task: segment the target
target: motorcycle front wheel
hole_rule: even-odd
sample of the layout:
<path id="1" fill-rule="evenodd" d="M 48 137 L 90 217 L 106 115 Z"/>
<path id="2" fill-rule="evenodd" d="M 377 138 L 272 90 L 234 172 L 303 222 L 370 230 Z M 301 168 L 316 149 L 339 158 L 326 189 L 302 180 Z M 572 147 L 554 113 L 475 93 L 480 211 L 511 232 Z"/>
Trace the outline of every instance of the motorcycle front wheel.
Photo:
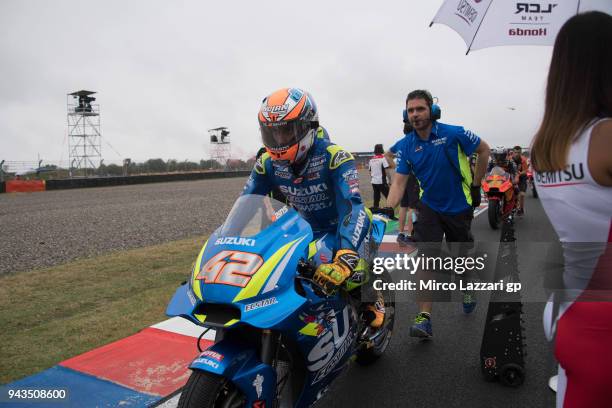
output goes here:
<path id="1" fill-rule="evenodd" d="M 225 378 L 211 373 L 198 370 L 193 370 L 189 379 L 183 390 L 178 404 L 178 408 L 214 408 L 218 407 L 231 408 L 236 408 L 244 406 L 246 399 L 242 392 L 230 381 Z"/>
<path id="2" fill-rule="evenodd" d="M 494 229 L 498 229 L 500 220 L 500 212 L 501 212 L 499 200 L 493 199 L 488 200 L 488 219 L 490 226 Z"/>

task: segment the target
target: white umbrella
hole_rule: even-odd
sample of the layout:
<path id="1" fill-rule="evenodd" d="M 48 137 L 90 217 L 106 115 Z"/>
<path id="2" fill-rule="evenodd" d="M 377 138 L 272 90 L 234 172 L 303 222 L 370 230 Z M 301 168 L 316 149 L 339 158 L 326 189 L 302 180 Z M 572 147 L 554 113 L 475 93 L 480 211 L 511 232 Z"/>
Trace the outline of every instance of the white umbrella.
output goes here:
<path id="1" fill-rule="evenodd" d="M 580 0 L 528 0 L 523 2 L 508 0 L 446 0 L 440 8 L 430 25 L 437 23 L 447 25 L 458 33 L 464 40 L 468 48 L 466 54 L 473 50 L 502 45 L 553 45 L 557 34 L 562 25 L 574 15 L 583 10 Z"/>

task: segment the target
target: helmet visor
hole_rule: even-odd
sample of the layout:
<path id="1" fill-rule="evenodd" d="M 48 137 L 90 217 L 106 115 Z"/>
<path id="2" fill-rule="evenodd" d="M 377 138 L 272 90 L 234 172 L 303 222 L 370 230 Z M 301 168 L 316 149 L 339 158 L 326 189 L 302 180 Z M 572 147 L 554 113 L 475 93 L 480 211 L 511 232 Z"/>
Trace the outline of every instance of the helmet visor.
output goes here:
<path id="1" fill-rule="evenodd" d="M 299 121 L 271 123 L 260 123 L 263 145 L 272 150 L 286 149 L 298 143 L 308 132 L 310 128 L 309 124 L 305 121 Z"/>

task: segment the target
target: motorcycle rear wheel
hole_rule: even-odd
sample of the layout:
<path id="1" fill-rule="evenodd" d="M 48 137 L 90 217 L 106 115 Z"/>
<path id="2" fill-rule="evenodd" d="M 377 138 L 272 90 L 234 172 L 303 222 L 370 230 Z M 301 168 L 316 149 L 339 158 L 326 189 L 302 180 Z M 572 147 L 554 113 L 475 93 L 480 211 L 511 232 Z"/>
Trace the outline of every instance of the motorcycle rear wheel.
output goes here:
<path id="1" fill-rule="evenodd" d="M 500 221 L 500 212 L 501 212 L 499 200 L 490 199 L 488 202 L 488 220 L 490 225 L 492 229 L 498 229 Z"/>
<path id="2" fill-rule="evenodd" d="M 226 378 L 207 372 L 194 369 L 189 379 L 183 390 L 178 404 L 178 408 L 215 408 L 219 407 L 230 408 L 236 408 L 244 406 L 246 399 L 240 390 Z"/>

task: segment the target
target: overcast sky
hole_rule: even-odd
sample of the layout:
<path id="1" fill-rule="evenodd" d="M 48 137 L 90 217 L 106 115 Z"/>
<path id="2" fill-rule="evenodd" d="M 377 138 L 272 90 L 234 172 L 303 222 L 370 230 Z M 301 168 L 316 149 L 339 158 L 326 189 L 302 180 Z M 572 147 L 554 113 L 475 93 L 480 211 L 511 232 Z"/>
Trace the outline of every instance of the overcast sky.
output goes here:
<path id="1" fill-rule="evenodd" d="M 366 1 L 311 0 L 307 1 L 113 1 L 1 0 L 0 9 L 0 160 L 36 160 L 38 154 L 47 162 L 67 161 L 66 93 L 83 89 L 96 91 L 101 111 L 104 158 L 107 163 L 127 157 L 140 161 L 150 158 L 201 160 L 210 156 L 207 129 L 224 125 L 231 129 L 233 157 L 246 158 L 253 155 L 261 144 L 256 116 L 262 97 L 281 87 L 300 87 L 310 92 L 318 105 L 321 124 L 328 129 L 334 142 L 352 151 L 370 151 L 377 142 L 388 146 L 402 136 L 401 114 L 407 92 L 417 88 L 430 89 L 442 108 L 442 122 L 463 125 L 494 145 L 528 145 L 541 117 L 547 71 L 553 47 L 496 47 L 465 53 L 467 47 L 459 35 L 444 25 L 428 26 L 441 4 L 442 0 Z M 582 0 L 584 6 L 612 8 L 612 0 Z"/>

